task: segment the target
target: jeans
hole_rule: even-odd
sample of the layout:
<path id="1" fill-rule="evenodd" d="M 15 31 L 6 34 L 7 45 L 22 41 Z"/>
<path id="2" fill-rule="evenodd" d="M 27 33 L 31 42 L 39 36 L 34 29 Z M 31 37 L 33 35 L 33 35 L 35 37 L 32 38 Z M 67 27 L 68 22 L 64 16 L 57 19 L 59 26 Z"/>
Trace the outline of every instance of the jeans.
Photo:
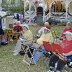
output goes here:
<path id="1" fill-rule="evenodd" d="M 33 61 L 32 59 L 32 64 L 36 64 L 39 60 L 40 58 L 44 53 L 45 51 L 46 53 L 44 46 L 40 46 L 40 49 L 39 47 L 40 50 L 35 50 L 34 52 Z"/>
<path id="2" fill-rule="evenodd" d="M 50 67 L 56 68 L 55 67 L 55 66 L 57 62 L 56 70 L 61 71 L 64 67 L 66 63 L 66 61 L 65 63 L 62 59 L 61 61 L 58 56 L 54 55 L 52 55 L 50 59 L 49 66 Z"/>
<path id="3" fill-rule="evenodd" d="M 72 55 L 68 56 L 67 57 L 67 62 L 72 62 Z"/>

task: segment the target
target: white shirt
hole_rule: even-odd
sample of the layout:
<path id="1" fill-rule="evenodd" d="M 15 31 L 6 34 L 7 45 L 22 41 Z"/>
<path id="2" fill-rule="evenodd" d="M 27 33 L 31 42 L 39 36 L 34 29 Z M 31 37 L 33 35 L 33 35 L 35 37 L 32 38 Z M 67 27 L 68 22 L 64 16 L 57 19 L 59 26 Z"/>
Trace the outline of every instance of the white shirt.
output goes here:
<path id="1" fill-rule="evenodd" d="M 38 32 L 38 33 L 41 37 L 42 34 L 44 34 L 44 29 L 46 29 L 46 27 L 42 27 Z"/>

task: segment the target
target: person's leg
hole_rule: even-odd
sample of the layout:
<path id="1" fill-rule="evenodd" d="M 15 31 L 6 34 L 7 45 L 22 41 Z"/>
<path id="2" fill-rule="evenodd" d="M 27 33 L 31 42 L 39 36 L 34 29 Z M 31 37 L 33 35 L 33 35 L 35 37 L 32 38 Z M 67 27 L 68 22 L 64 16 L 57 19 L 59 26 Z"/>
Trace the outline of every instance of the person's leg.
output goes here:
<path id="1" fill-rule="evenodd" d="M 40 50 L 35 50 L 32 62 L 32 64 L 36 64 L 39 60 L 41 56 L 42 56 L 45 51 L 44 47 L 42 46 L 40 46 Z"/>
<path id="2" fill-rule="evenodd" d="M 49 68 L 50 66 L 55 67 L 55 63 L 58 61 L 59 57 L 55 55 L 52 55 L 50 58 L 49 64 Z"/>
<path id="3" fill-rule="evenodd" d="M 60 60 L 58 61 L 56 70 L 61 72 L 66 64 L 66 62 L 62 60 L 58 59 Z"/>
<path id="4" fill-rule="evenodd" d="M 55 55 L 52 55 L 50 58 L 49 64 L 50 70 L 50 71 L 54 71 L 55 69 L 55 65 L 59 59 L 59 57 Z"/>
<path id="5" fill-rule="evenodd" d="M 37 50 L 34 54 L 32 62 L 32 64 L 36 64 L 39 60 L 43 53 L 38 51 Z"/>
<path id="6" fill-rule="evenodd" d="M 12 54 L 15 55 L 19 54 L 19 53 L 21 49 L 21 44 L 22 44 L 21 40 L 18 40 L 14 51 L 16 53 Z"/>
<path id="7" fill-rule="evenodd" d="M 0 36 L 0 46 L 1 44 L 1 34 Z"/>

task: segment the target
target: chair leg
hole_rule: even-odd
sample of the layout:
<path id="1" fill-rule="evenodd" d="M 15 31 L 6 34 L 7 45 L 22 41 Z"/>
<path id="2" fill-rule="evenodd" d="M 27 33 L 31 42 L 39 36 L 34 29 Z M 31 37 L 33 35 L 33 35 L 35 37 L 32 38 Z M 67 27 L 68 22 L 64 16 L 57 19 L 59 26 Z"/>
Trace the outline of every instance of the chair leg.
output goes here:
<path id="1" fill-rule="evenodd" d="M 25 51 L 25 54 L 23 60 L 23 62 L 27 64 L 28 65 L 30 65 L 31 61 L 31 57 L 30 59 L 27 54 L 28 50 L 30 51 L 30 49 L 28 45 Z"/>

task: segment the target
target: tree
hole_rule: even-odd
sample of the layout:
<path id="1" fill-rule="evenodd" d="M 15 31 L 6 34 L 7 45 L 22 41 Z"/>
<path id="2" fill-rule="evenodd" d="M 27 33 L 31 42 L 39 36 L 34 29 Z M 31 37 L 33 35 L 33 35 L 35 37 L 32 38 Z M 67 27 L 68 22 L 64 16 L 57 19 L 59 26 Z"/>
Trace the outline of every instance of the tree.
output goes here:
<path id="1" fill-rule="evenodd" d="M 5 10 L 6 11 L 10 11 L 14 13 L 16 12 L 21 13 L 23 13 L 24 9 L 23 3 L 22 0 L 19 1 L 21 2 L 17 5 L 15 2 L 15 0 L 10 0 L 9 4 L 6 0 L 2 0 L 2 6 Z"/>

